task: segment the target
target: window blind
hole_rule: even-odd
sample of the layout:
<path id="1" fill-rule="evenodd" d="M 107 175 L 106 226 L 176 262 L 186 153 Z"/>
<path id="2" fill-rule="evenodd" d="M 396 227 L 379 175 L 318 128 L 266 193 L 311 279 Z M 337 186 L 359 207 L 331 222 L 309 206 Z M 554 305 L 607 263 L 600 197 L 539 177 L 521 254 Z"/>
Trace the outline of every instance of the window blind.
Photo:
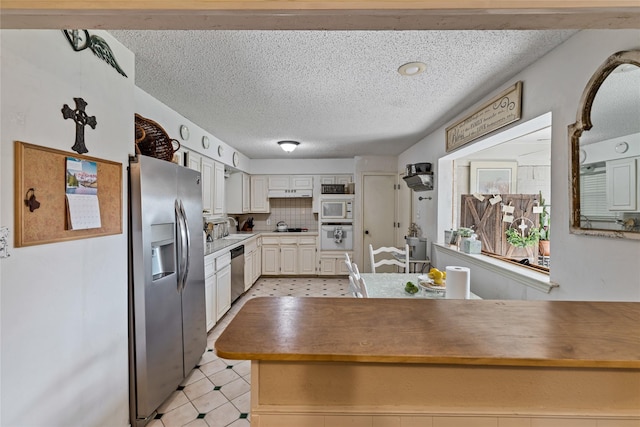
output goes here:
<path id="1" fill-rule="evenodd" d="M 607 192 L 606 173 L 603 171 L 590 174 L 580 174 L 580 211 L 581 215 L 591 220 L 610 221 L 614 223 L 617 217 L 616 213 L 608 210 L 607 201 Z"/>

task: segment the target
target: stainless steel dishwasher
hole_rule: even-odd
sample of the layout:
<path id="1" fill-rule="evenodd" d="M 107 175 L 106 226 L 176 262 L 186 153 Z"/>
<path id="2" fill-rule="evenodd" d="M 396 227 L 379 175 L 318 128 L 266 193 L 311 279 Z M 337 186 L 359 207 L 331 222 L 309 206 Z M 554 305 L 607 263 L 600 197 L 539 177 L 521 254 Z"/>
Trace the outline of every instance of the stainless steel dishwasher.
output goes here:
<path id="1" fill-rule="evenodd" d="M 229 251 L 231 252 L 231 302 L 233 303 L 244 291 L 244 245 L 241 245 Z"/>

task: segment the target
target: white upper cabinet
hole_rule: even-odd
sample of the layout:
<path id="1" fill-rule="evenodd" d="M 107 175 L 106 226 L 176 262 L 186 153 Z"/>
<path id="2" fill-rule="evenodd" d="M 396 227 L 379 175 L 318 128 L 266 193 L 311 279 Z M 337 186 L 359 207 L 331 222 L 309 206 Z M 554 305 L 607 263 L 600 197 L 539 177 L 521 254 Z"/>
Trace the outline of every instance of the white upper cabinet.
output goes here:
<path id="1" fill-rule="evenodd" d="M 251 211 L 250 176 L 243 172 L 233 173 L 226 179 L 225 193 L 227 213 L 232 214 L 239 214 L 252 212 Z"/>
<path id="2" fill-rule="evenodd" d="M 268 180 L 268 190 L 301 190 L 306 189 L 313 190 L 313 175 L 269 175 Z"/>
<path id="3" fill-rule="evenodd" d="M 209 214 L 214 214 L 214 199 L 215 195 L 214 184 L 214 161 L 206 157 L 202 156 L 201 159 L 200 167 L 202 183 L 202 198 L 203 212 Z"/>
<path id="4" fill-rule="evenodd" d="M 225 213 L 225 185 L 224 168 L 224 164 L 218 162 L 214 162 L 214 180 L 213 203 L 213 214 L 217 215 Z"/>
<path id="5" fill-rule="evenodd" d="M 608 209 L 611 211 L 638 211 L 638 173 L 637 158 L 626 158 L 624 159 L 614 160 L 606 162 L 607 197 Z"/>
<path id="6" fill-rule="evenodd" d="M 252 175 L 250 179 L 250 190 L 251 198 L 250 196 L 251 212 L 254 213 L 270 213 L 270 206 L 268 196 L 268 177 L 265 175 Z"/>
<path id="7" fill-rule="evenodd" d="M 185 149 L 185 153 L 187 156 L 187 163 L 186 163 L 189 168 L 194 170 L 201 171 L 201 162 L 202 156 L 199 154 L 192 151 L 186 151 Z"/>

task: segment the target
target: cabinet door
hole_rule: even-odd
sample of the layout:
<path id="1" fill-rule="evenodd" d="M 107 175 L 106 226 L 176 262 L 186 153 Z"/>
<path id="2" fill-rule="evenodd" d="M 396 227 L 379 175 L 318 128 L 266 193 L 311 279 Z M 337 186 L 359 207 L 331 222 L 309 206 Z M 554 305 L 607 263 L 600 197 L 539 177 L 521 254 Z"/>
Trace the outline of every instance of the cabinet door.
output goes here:
<path id="1" fill-rule="evenodd" d="M 290 180 L 288 175 L 269 175 L 268 178 L 268 190 L 285 190 L 290 189 Z"/>
<path id="2" fill-rule="evenodd" d="M 280 274 L 280 250 L 279 246 L 264 245 L 266 246 L 262 246 L 262 274 L 267 275 L 275 275 Z"/>
<path id="3" fill-rule="evenodd" d="M 322 175 L 324 176 L 320 176 L 320 184 L 334 184 L 336 183 L 335 178 L 335 176 L 331 175 Z"/>
<path id="4" fill-rule="evenodd" d="M 338 184 L 348 184 L 352 182 L 352 176 L 350 175 L 339 175 L 335 177 L 335 183 Z"/>
<path id="5" fill-rule="evenodd" d="M 216 273 L 210 276 L 205 278 L 205 296 L 206 318 L 206 327 L 207 331 L 210 331 L 216 323 L 217 319 L 217 306 L 216 302 L 217 298 L 216 291 Z"/>
<path id="6" fill-rule="evenodd" d="M 194 152 L 190 151 L 184 151 L 187 156 L 187 166 L 191 169 L 199 171 L 201 171 L 201 160 L 202 156 Z"/>
<path id="7" fill-rule="evenodd" d="M 253 280 L 253 256 L 254 252 L 245 252 L 244 277 L 244 290 L 247 291 L 251 287 L 253 283 L 252 278 Z"/>
<path id="8" fill-rule="evenodd" d="M 267 176 L 262 175 L 260 176 L 251 176 L 250 181 L 250 189 L 251 193 L 250 201 L 252 213 L 266 213 L 270 212 L 270 209 L 268 197 L 268 183 Z"/>
<path id="9" fill-rule="evenodd" d="M 213 214 L 223 214 L 225 210 L 224 208 L 225 196 L 225 187 L 224 168 L 224 164 L 218 162 L 214 162 L 214 178 L 213 197 L 212 195 L 213 203 Z"/>
<path id="10" fill-rule="evenodd" d="M 622 159 L 606 162 L 607 199 L 608 205 L 608 209 L 612 211 L 635 211 L 638 209 L 637 202 L 637 170 L 635 158 Z"/>
<path id="11" fill-rule="evenodd" d="M 299 264 L 298 265 L 298 274 L 316 274 L 316 245 L 302 245 L 298 247 Z"/>
<path id="12" fill-rule="evenodd" d="M 215 259 L 212 254 L 204 257 L 205 292 L 206 325 L 207 332 L 215 325 L 217 319 L 216 310 L 216 286 L 215 263 Z"/>
<path id="13" fill-rule="evenodd" d="M 295 190 L 298 189 L 308 189 L 313 190 L 313 176 L 309 175 L 295 175 L 290 177 L 290 188 Z"/>
<path id="14" fill-rule="evenodd" d="M 216 319 L 220 320 L 223 315 L 228 311 L 231 305 L 231 265 L 227 265 L 217 272 L 217 299 L 216 303 L 217 309 L 217 315 Z"/>
<path id="15" fill-rule="evenodd" d="M 242 173 L 242 213 L 251 212 L 251 205 L 250 184 L 250 177 L 247 173 Z"/>
<path id="16" fill-rule="evenodd" d="M 213 204 L 214 196 L 214 161 L 206 157 L 201 157 L 201 163 L 200 167 L 202 183 L 202 200 L 203 210 L 210 214 L 215 213 L 213 210 L 214 206 Z"/>
<path id="17" fill-rule="evenodd" d="M 252 271 L 253 275 L 252 280 L 252 284 L 256 282 L 262 273 L 262 254 L 261 247 L 258 247 L 253 253 L 253 267 Z"/>
<path id="18" fill-rule="evenodd" d="M 229 214 L 239 214 L 244 212 L 243 207 L 243 176 L 247 174 L 238 172 L 230 174 L 228 178 L 225 179 L 225 202 L 226 212 Z M 247 197 L 251 196 L 247 192 Z"/>
<path id="19" fill-rule="evenodd" d="M 343 255 L 342 257 L 336 259 L 336 274 L 339 275 L 349 275 L 349 271 L 346 265 L 345 259 Z M 350 259 L 353 259 L 353 253 L 351 252 L 349 253 Z"/>
<path id="20" fill-rule="evenodd" d="M 319 268 L 318 275 L 336 275 L 336 258 L 323 256 L 324 257 L 320 257 L 319 264 Z"/>
<path id="21" fill-rule="evenodd" d="M 298 245 L 280 245 L 280 255 L 281 261 L 280 265 L 281 269 L 280 274 L 298 274 Z"/>

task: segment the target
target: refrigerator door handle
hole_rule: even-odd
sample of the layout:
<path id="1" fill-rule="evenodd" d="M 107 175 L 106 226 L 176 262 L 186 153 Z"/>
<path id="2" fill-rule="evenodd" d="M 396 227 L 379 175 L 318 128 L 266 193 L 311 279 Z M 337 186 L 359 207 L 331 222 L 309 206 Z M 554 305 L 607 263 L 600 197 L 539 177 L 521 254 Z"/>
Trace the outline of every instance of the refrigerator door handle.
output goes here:
<path id="1" fill-rule="evenodd" d="M 181 292 L 184 287 L 185 256 L 185 251 L 184 247 L 186 239 L 184 227 L 184 223 L 182 217 L 182 212 L 180 206 L 180 201 L 176 199 L 174 205 L 175 209 L 175 213 L 177 232 L 177 250 L 178 270 L 177 283 L 178 287 L 176 291 Z"/>
<path id="2" fill-rule="evenodd" d="M 190 235 L 189 226 L 186 213 L 182 201 L 180 201 L 180 210 L 182 218 L 183 224 L 183 228 L 185 232 L 184 237 L 185 235 L 184 246 L 185 249 L 183 253 L 185 264 L 183 274 L 183 284 L 182 286 L 183 290 L 186 286 L 190 267 L 190 250 L 191 242 Z"/>

